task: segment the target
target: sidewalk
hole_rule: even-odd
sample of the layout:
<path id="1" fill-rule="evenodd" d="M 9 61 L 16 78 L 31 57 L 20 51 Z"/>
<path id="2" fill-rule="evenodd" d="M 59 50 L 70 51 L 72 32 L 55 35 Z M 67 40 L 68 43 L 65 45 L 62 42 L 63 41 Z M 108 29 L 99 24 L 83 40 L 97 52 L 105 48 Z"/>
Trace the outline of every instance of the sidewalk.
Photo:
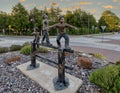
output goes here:
<path id="1" fill-rule="evenodd" d="M 82 51 L 86 53 L 100 53 L 104 55 L 108 60 L 108 61 L 112 62 L 116 62 L 116 61 L 120 60 L 120 52 L 118 51 L 111 50 L 105 49 L 95 48 L 91 47 L 77 46 L 72 46 L 73 49 L 77 51 Z"/>

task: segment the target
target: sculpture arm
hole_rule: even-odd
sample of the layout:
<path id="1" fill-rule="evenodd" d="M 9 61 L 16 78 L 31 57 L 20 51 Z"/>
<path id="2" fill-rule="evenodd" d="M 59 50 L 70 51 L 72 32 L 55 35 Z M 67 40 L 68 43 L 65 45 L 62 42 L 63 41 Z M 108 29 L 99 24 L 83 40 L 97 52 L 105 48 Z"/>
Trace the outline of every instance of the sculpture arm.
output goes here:
<path id="1" fill-rule="evenodd" d="M 69 24 L 66 23 L 66 27 L 68 27 L 73 28 L 77 30 L 78 28 Z"/>
<path id="2" fill-rule="evenodd" d="M 37 33 L 33 32 L 32 31 L 32 35 L 35 35 Z"/>
<path id="3" fill-rule="evenodd" d="M 53 25 L 48 27 L 48 29 L 50 29 L 55 28 L 53 29 L 57 28 L 57 24 L 55 24 Z"/>

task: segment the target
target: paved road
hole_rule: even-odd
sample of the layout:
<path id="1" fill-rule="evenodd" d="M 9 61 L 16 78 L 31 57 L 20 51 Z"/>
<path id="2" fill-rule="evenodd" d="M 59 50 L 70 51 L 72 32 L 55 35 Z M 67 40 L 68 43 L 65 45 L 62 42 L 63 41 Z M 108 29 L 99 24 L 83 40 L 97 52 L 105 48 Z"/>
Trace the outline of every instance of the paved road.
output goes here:
<path id="1" fill-rule="evenodd" d="M 115 34 L 113 35 L 107 35 L 103 37 L 103 42 L 101 42 L 102 40 L 102 36 L 70 36 L 70 46 L 72 46 L 77 50 L 79 49 L 80 51 L 84 50 L 82 51 L 89 52 L 100 52 L 104 50 L 106 52 L 101 52 L 110 58 L 110 60 L 111 60 L 111 56 L 107 54 L 112 54 L 110 55 L 114 54 L 114 56 L 119 56 L 116 58 L 117 57 L 113 57 L 117 59 L 115 60 L 115 59 L 111 61 L 113 61 L 119 60 L 120 58 L 120 34 Z M 27 37 L 29 36 L 15 37 L 16 36 L 12 37 L 0 36 L 0 46 L 9 46 L 13 44 L 19 44 L 21 45 L 26 42 L 30 42 L 32 41 L 34 37 L 32 36 L 31 36 Z M 52 44 L 56 45 L 56 37 L 50 37 L 50 40 Z M 62 45 L 64 45 L 64 39 L 60 40 L 62 41 Z"/>

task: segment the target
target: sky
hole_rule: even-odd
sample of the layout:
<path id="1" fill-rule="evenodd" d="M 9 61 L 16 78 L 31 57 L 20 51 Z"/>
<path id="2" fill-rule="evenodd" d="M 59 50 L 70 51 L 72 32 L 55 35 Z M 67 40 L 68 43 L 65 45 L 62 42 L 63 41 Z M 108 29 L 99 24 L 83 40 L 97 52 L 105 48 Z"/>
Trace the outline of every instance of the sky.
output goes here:
<path id="1" fill-rule="evenodd" d="M 11 12 L 13 7 L 19 2 L 28 10 L 32 9 L 33 7 L 37 7 L 39 9 L 44 9 L 45 7 L 49 10 L 51 6 L 56 7 L 60 7 L 62 10 L 64 14 L 67 10 L 74 10 L 80 8 L 85 11 L 89 13 L 94 15 L 97 20 L 99 19 L 103 11 L 107 10 L 111 10 L 114 13 L 119 17 L 120 17 L 120 0 L 0 0 L 0 11 L 3 11 L 9 13 Z"/>

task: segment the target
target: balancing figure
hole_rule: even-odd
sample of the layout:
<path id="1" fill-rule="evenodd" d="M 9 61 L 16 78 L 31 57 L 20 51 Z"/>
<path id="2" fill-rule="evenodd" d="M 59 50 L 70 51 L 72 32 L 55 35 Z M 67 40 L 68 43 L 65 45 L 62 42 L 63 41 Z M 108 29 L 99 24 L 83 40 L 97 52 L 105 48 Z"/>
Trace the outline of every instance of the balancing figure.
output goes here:
<path id="1" fill-rule="evenodd" d="M 61 44 L 60 41 L 62 37 L 65 39 L 65 47 L 66 49 L 70 49 L 69 44 L 69 37 L 66 32 L 66 28 L 71 28 L 78 29 L 76 27 L 71 25 L 64 22 L 64 18 L 65 17 L 61 16 L 59 18 L 59 23 L 55 24 L 56 25 L 49 26 L 49 29 L 54 28 L 58 29 L 57 41 L 56 39 L 58 47 L 61 48 Z"/>
<path id="2" fill-rule="evenodd" d="M 37 48 L 39 48 L 40 35 L 40 33 L 38 27 L 35 27 L 34 30 L 35 31 L 31 34 L 35 36 L 34 41 L 33 39 L 33 43 L 36 43 L 37 44 Z"/>
<path id="3" fill-rule="evenodd" d="M 41 42 L 43 45 L 45 38 L 46 40 L 47 45 L 50 45 L 49 36 L 48 30 L 49 22 L 47 14 L 44 14 L 43 17 L 43 30 L 42 28 L 43 32 L 43 37 Z"/>

